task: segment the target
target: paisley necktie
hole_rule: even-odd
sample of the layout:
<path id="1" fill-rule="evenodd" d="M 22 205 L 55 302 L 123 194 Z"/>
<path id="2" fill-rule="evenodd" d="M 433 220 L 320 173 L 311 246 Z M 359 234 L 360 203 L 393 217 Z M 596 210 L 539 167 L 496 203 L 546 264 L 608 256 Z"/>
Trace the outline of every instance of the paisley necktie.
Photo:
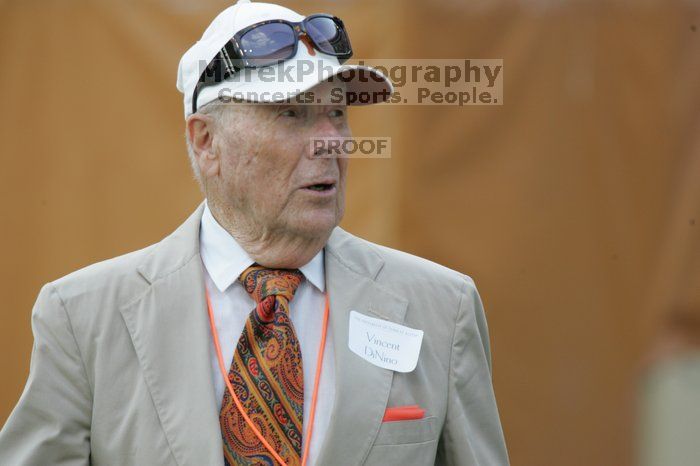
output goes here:
<path id="1" fill-rule="evenodd" d="M 239 278 L 248 293 L 256 303 L 256 307 L 251 311 L 237 344 L 228 377 L 236 395 L 250 419 L 265 439 L 289 466 L 298 466 L 301 461 L 303 409 L 303 378 L 302 355 L 295 331 L 290 318 L 289 304 L 304 276 L 298 269 L 270 269 L 254 264 L 243 272 Z M 224 446 L 225 465 L 278 465 L 277 461 L 261 442 L 239 412 L 228 390 L 224 394 L 220 417 L 220 423 Z"/>

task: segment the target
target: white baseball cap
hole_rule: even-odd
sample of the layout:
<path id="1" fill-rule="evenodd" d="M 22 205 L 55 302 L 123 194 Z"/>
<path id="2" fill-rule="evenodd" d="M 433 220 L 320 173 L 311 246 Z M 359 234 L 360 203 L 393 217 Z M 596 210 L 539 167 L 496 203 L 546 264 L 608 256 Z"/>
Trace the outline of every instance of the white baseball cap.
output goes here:
<path id="1" fill-rule="evenodd" d="M 197 110 L 207 103 L 218 99 L 224 102 L 233 98 L 250 102 L 281 102 L 304 92 L 321 82 L 338 77 L 345 84 L 347 93 L 356 97 L 347 99 L 347 105 L 362 105 L 387 101 L 393 92 L 393 86 L 390 80 L 378 70 L 365 66 L 340 64 L 338 58 L 307 47 L 300 43 L 294 57 L 281 63 L 261 68 L 244 68 L 223 81 L 201 88 L 196 100 Z M 222 11 L 207 28 L 202 37 L 181 58 L 178 70 L 177 89 L 184 94 L 184 111 L 185 119 L 193 113 L 193 94 L 206 65 L 212 61 L 235 33 L 255 23 L 273 19 L 279 19 L 295 22 L 303 21 L 303 16 L 287 8 L 274 4 L 239 0 L 236 4 Z M 366 99 L 358 96 L 371 96 Z"/>

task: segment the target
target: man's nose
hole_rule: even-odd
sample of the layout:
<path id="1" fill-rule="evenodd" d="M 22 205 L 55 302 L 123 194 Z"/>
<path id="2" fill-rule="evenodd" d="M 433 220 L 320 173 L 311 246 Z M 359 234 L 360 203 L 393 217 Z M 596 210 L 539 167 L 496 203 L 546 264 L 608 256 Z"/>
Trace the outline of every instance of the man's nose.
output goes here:
<path id="1" fill-rule="evenodd" d="M 319 123 L 315 127 L 312 133 L 308 147 L 309 149 L 307 155 L 311 158 L 332 158 L 339 155 L 337 148 L 339 148 L 346 135 L 327 118 L 321 118 Z"/>
<path id="2" fill-rule="evenodd" d="M 313 132 L 319 136 L 330 137 L 340 137 L 344 136 L 342 127 L 340 127 L 332 121 L 332 117 L 331 117 L 324 113 L 317 116 L 316 121 L 314 125 Z"/>

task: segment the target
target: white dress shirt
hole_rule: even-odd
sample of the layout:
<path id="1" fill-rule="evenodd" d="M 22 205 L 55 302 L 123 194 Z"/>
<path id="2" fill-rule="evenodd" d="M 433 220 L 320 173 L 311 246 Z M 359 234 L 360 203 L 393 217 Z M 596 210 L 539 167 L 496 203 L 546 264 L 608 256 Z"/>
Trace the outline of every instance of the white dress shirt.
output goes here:
<path id="1" fill-rule="evenodd" d="M 254 262 L 237 242 L 215 219 L 205 201 L 205 207 L 201 221 L 200 234 L 201 257 L 205 268 L 205 281 L 209 292 L 224 363 L 228 372 L 232 361 L 234 351 L 247 319 L 256 304 L 238 280 L 241 273 Z M 290 303 L 290 316 L 301 348 L 304 383 L 303 436 L 303 452 L 307 447 L 306 429 L 308 425 L 323 320 L 325 280 L 324 253 L 323 248 L 313 259 L 299 269 L 305 277 Z M 334 401 L 335 387 L 334 357 L 331 330 L 329 325 L 326 340 L 312 436 L 307 465 L 315 465 L 327 429 Z M 213 339 L 211 345 L 213 380 L 219 411 L 223 400 L 225 382 L 221 373 Z"/>

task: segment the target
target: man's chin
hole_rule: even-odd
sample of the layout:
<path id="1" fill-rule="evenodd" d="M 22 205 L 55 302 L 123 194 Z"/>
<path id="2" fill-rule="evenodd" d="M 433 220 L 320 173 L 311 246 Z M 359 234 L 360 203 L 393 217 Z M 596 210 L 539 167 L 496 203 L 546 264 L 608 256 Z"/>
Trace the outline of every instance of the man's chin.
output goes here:
<path id="1" fill-rule="evenodd" d="M 307 212 L 295 218 L 291 229 L 298 233 L 301 236 L 314 239 L 328 238 L 335 227 L 340 223 L 340 216 L 335 212 Z"/>

